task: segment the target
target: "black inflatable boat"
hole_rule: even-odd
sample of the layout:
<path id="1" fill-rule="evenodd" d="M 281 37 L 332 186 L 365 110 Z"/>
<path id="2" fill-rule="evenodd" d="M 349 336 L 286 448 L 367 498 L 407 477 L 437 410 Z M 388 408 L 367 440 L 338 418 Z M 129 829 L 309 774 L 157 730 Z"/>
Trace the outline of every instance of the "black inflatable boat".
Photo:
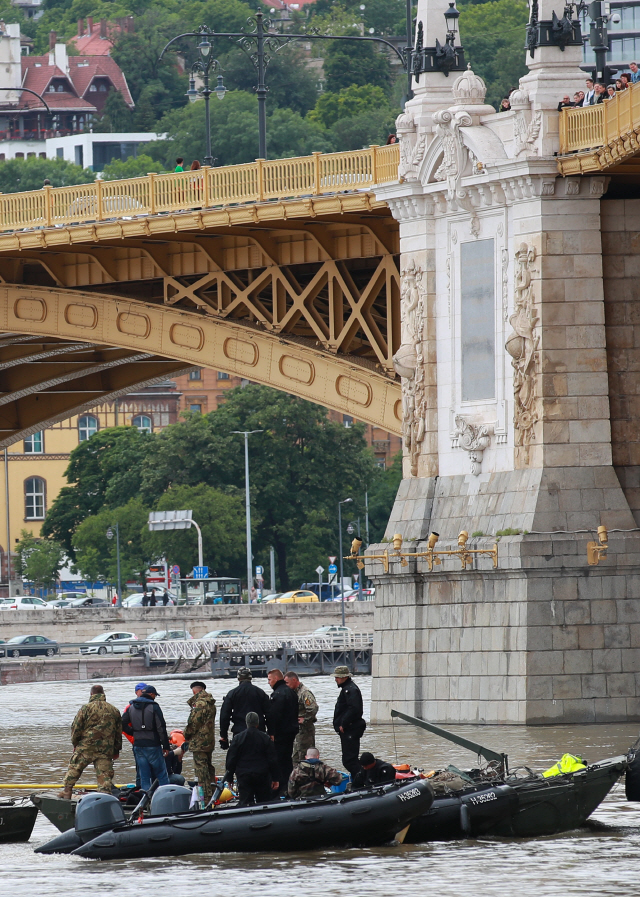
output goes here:
<path id="1" fill-rule="evenodd" d="M 0 801 L 0 843 L 15 843 L 28 841 L 33 830 L 38 812 L 38 809 L 21 799 L 10 799 Z"/>
<path id="2" fill-rule="evenodd" d="M 92 859 L 113 859 L 176 856 L 195 853 L 286 851 L 352 846 L 374 846 L 402 838 L 412 820 L 429 809 L 433 801 L 433 792 L 429 783 L 423 780 L 401 785 L 388 785 L 365 792 L 337 794 L 300 801 L 279 802 L 244 808 L 235 807 L 189 812 L 190 789 L 169 785 L 158 788 L 151 803 L 151 815 L 140 821 L 134 816 L 132 822 L 126 822 L 122 808 L 116 798 L 105 794 L 90 794 L 78 803 L 74 828 L 37 849 L 36 853 L 68 853 Z"/>

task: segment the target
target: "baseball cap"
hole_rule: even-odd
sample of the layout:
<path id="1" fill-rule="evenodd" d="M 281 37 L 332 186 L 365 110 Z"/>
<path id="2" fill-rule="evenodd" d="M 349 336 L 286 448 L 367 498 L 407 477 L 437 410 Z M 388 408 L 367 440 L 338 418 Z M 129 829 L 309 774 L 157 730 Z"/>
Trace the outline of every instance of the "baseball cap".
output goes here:
<path id="1" fill-rule="evenodd" d="M 145 688 L 145 693 L 152 694 L 158 696 L 159 693 L 157 691 L 154 686 L 148 684 Z"/>
<path id="2" fill-rule="evenodd" d="M 143 682 L 139 682 L 135 687 L 134 691 L 143 690 L 147 689 L 147 684 Z"/>
<path id="3" fill-rule="evenodd" d="M 252 679 L 252 674 L 250 669 L 246 667 L 243 667 L 238 670 L 237 675 L 238 680 L 248 680 Z"/>

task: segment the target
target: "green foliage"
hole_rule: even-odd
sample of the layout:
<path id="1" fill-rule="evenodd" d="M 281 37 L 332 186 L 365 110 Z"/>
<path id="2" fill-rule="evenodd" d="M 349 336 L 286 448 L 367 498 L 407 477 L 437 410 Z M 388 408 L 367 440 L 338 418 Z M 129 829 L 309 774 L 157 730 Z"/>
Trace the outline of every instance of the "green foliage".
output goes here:
<path id="1" fill-rule="evenodd" d="M 16 544 L 17 564 L 19 575 L 24 579 L 48 588 L 56 581 L 59 571 L 64 564 L 65 554 L 64 548 L 58 543 L 52 540 L 36 538 L 26 530 L 21 530 L 21 540 Z"/>
<path id="2" fill-rule="evenodd" d="M 242 495 L 226 493 L 211 486 L 201 485 L 193 486 L 179 485 L 167 490 L 155 504 L 154 510 L 168 510 L 191 509 L 195 520 L 202 530 L 204 563 L 213 571 L 218 571 L 220 575 L 241 575 L 246 568 L 244 500 Z M 171 564 L 177 564 L 187 573 L 197 562 L 197 533 L 194 527 L 185 531 L 147 532 L 143 540 L 149 554 L 156 557 L 166 557 Z"/>
<path id="3" fill-rule="evenodd" d="M 94 172 L 61 159 L 48 159 L 32 158 L 26 160 L 16 159 L 0 162 L 0 193 L 12 193 L 39 189 L 43 186 L 44 180 L 48 178 L 53 186 L 66 186 L 93 182 L 95 178 Z"/>
<path id="4" fill-rule="evenodd" d="M 528 20 L 528 4 L 523 0 L 493 0 L 489 2 L 468 4 L 461 8 L 459 21 L 461 38 L 467 60 L 472 64 L 473 70 L 485 80 L 487 87 L 487 102 L 497 106 L 501 100 L 526 72 L 524 45 L 525 41 L 525 27 Z"/>
<path id="5" fill-rule="evenodd" d="M 341 33 L 330 27 L 346 22 L 350 25 L 363 21 L 367 34 L 370 28 L 374 29 L 376 35 L 401 35 L 406 34 L 406 5 L 404 0 L 367 0 L 364 11 L 360 10 L 361 0 L 340 0 L 340 4 L 332 0 L 318 0 L 306 6 L 305 11 L 315 25 L 322 23 L 329 27 L 329 32 L 333 34 Z"/>
<path id="6" fill-rule="evenodd" d="M 381 109 L 387 109 L 391 112 L 385 92 L 382 88 L 369 84 L 358 86 L 352 85 L 341 90 L 337 93 L 325 92 L 318 97 L 314 109 L 309 112 L 307 116 L 309 120 L 318 122 L 326 128 L 330 128 L 339 120 L 368 114 Z"/>
<path id="7" fill-rule="evenodd" d="M 98 571 L 99 575 L 111 582 L 117 582 L 117 552 L 116 539 L 107 539 L 106 534 L 108 528 L 118 522 L 119 526 L 121 573 L 122 583 L 132 580 L 144 580 L 146 568 L 157 559 L 145 537 L 148 530 L 147 525 L 149 509 L 138 499 L 132 499 L 121 507 L 111 508 L 104 508 L 96 514 L 86 517 L 78 527 L 73 537 L 73 544 L 77 567 L 85 573 Z"/>
<path id="8" fill-rule="evenodd" d="M 151 435 L 139 431 L 134 427 L 105 428 L 80 444 L 71 452 L 65 475 L 70 485 L 63 487 L 49 509 L 42 527 L 42 535 L 56 538 L 65 548 L 70 558 L 76 560 L 73 535 L 80 523 L 89 515 L 98 513 L 104 506 L 117 507 L 137 495 L 140 487 L 142 464 L 151 442 Z"/>
<path id="9" fill-rule="evenodd" d="M 300 49 L 295 44 L 273 55 L 266 71 L 266 83 L 268 87 L 268 108 L 279 107 L 287 108 L 304 115 L 315 105 L 318 96 L 317 77 L 306 64 Z M 253 65 L 249 63 L 245 54 L 235 49 L 219 59 L 223 70 L 225 86 L 229 89 L 240 90 L 253 94 L 257 81 L 257 74 Z"/>
<path id="10" fill-rule="evenodd" d="M 108 181 L 112 180 L 142 177 L 151 172 L 159 172 L 163 171 L 163 166 L 144 153 L 136 157 L 130 157 L 124 161 L 118 160 L 114 160 L 106 165 L 104 169 L 103 178 Z"/>
<path id="11" fill-rule="evenodd" d="M 484 536 L 486 534 L 482 531 L 473 531 L 471 535 L 472 538 L 476 538 Z"/>
<path id="12" fill-rule="evenodd" d="M 369 490 L 369 518 L 370 540 L 372 544 L 382 540 L 402 477 L 402 453 L 398 453 L 393 460 L 392 465 L 380 473 Z"/>
<path id="13" fill-rule="evenodd" d="M 132 128 L 133 114 L 131 110 L 124 100 L 122 94 L 118 91 L 111 89 L 108 94 L 100 117 L 93 122 L 92 127 L 95 132 L 102 133 L 130 132 Z"/>
<path id="14" fill-rule="evenodd" d="M 390 133 L 394 133 L 396 115 L 387 107 L 382 109 L 348 118 L 341 119 L 334 124 L 331 133 L 335 148 L 340 151 L 354 150 L 369 146 L 373 144 L 384 145 Z"/>
<path id="15" fill-rule="evenodd" d="M 522 534 L 522 530 L 514 528 L 505 528 L 496 532 L 496 537 L 509 536 L 513 536 Z"/>
<path id="16" fill-rule="evenodd" d="M 368 84 L 381 87 L 385 92 L 389 92 L 391 85 L 390 64 L 385 54 L 374 48 L 373 44 L 368 42 L 356 43 L 352 42 L 332 41 L 325 51 L 324 64 L 327 91 L 337 92 L 351 85 L 361 86 Z M 498 0 L 498 2 L 510 2 L 510 0 Z"/>

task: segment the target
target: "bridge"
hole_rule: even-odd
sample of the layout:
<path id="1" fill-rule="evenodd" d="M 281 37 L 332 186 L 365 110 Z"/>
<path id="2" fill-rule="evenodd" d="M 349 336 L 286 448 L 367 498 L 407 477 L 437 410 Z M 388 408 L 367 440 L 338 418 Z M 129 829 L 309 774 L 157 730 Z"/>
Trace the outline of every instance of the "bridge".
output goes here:
<path id="1" fill-rule="evenodd" d="M 72 414 L 193 366 L 209 367 L 285 390 L 393 432 L 400 432 L 402 414 L 400 387 L 392 362 L 400 343 L 399 229 L 385 202 L 375 199 L 375 185 L 398 180 L 398 145 L 351 152 L 272 161 L 68 187 L 52 188 L 0 196 L 0 446 L 9 444 Z"/>

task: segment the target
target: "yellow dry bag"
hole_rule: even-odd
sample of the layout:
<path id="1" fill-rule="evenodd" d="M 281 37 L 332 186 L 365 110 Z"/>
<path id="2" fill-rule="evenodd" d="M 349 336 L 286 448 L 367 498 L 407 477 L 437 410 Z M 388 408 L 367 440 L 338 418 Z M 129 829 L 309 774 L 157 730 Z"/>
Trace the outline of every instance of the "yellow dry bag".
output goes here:
<path id="1" fill-rule="evenodd" d="M 581 758 L 577 756 L 565 753 L 557 763 L 549 769 L 542 773 L 543 777 L 551 777 L 575 772 L 586 768 L 586 762 Z"/>

